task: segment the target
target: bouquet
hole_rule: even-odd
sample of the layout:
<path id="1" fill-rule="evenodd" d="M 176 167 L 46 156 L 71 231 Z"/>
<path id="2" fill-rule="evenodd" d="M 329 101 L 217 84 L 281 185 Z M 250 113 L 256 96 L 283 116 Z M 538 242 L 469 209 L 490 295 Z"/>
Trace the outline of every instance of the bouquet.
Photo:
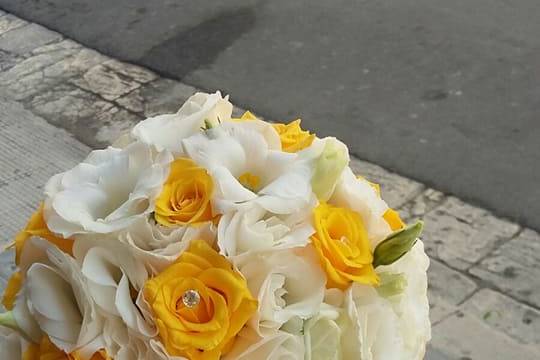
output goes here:
<path id="1" fill-rule="evenodd" d="M 422 359 L 430 333 L 426 270 L 430 262 L 419 239 L 422 222 L 405 226 L 398 214 L 381 199 L 379 187 L 351 171 L 347 146 L 333 137 L 319 138 L 300 127 L 300 119 L 287 124 L 264 122 L 247 111 L 241 118 L 232 118 L 232 104 L 219 93 L 195 93 L 177 112 L 143 120 L 108 149 L 92 151 L 85 160 L 72 169 L 52 177 L 45 186 L 44 200 L 14 241 L 16 271 L 9 280 L 2 302 L 8 311 L 0 315 L 0 351 L 5 359 L 183 359 L 198 360 L 323 359 Z"/>

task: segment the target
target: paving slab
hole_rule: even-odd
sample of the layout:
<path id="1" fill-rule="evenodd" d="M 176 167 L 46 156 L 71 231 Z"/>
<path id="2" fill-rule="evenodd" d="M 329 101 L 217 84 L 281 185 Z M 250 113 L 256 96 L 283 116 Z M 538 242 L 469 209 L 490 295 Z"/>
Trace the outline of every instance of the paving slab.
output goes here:
<path id="1" fill-rule="evenodd" d="M 78 141 L 70 134 L 51 125 L 45 120 L 24 109 L 21 104 L 16 103 L 0 95 L 0 155 L 0 165 L 2 176 L 0 180 L 0 202 L 2 206 L 0 210 L 0 248 L 12 241 L 14 235 L 22 228 L 33 211 L 38 207 L 42 197 L 43 187 L 48 179 L 56 173 L 64 171 L 74 166 L 86 156 L 90 149 Z"/>
<path id="2" fill-rule="evenodd" d="M 23 26 L 28 24 L 29 23 L 17 17 L 10 14 L 7 14 L 3 13 L 0 17 L 0 35 L 9 31 Z"/>
<path id="3" fill-rule="evenodd" d="M 490 327 L 506 334 L 518 342 L 523 344 L 530 345 L 540 353 L 540 311 L 531 307 L 520 303 L 498 292 L 488 289 L 482 289 L 476 293 L 460 307 L 465 313 L 475 316 L 478 320 L 482 321 Z"/>
<path id="4" fill-rule="evenodd" d="M 33 97 L 31 101 L 27 103 L 27 107 L 53 124 L 64 128 L 71 132 L 80 140 L 93 147 L 104 147 L 108 145 L 128 129 L 142 119 L 138 116 L 120 108 L 91 92 L 83 90 L 71 84 L 60 84 Z"/>
<path id="5" fill-rule="evenodd" d="M 380 184 L 382 196 L 392 208 L 398 208 L 419 194 L 423 188 L 422 184 L 389 171 L 379 166 L 362 160 L 352 159 L 350 165 L 355 174 L 362 176 L 372 182 Z"/>
<path id="6" fill-rule="evenodd" d="M 195 88 L 173 80 L 161 78 L 144 85 L 128 94 L 116 99 L 116 103 L 129 110 L 136 113 L 142 114 L 147 117 L 165 113 L 175 113 L 189 97 L 199 90 Z"/>
<path id="7" fill-rule="evenodd" d="M 0 49 L 6 51 L 20 55 L 24 55 L 38 47 L 60 40 L 63 37 L 57 33 L 44 28 L 37 24 L 29 24 L 29 25 L 17 27 L 5 33 L 0 36 Z"/>
<path id="8" fill-rule="evenodd" d="M 496 217 L 486 210 L 469 205 L 454 197 L 448 197 L 443 203 L 426 214 L 425 219 L 425 227 L 423 235 L 425 241 L 427 253 L 437 259 L 441 260 L 452 267 L 463 270 L 472 266 L 504 242 L 508 240 L 519 231 L 519 225 Z"/>
<path id="9" fill-rule="evenodd" d="M 540 235 L 534 231 L 526 229 L 514 239 L 506 243 L 496 250 L 477 265 L 470 269 L 470 273 L 488 282 L 505 293 L 509 294 L 514 298 L 519 299 L 540 309 Z"/>
<path id="10" fill-rule="evenodd" d="M 463 313 L 455 313 L 432 328 L 432 340 L 426 358 L 428 360 L 450 359 L 455 360 L 479 360 L 477 359 L 502 360 L 516 359 L 523 360 L 538 360 L 538 351 L 531 346 L 520 344 L 504 334 L 493 329 L 474 317 Z"/>

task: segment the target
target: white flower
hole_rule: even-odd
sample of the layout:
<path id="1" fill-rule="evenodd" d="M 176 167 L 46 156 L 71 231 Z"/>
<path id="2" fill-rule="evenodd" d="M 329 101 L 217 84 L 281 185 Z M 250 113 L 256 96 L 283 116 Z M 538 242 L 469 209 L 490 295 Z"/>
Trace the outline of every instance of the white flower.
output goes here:
<path id="1" fill-rule="evenodd" d="M 169 150 L 176 155 L 182 153 L 181 140 L 194 134 L 200 132 L 206 121 L 213 125 L 221 121 L 229 120 L 232 112 L 232 105 L 228 100 L 228 96 L 223 98 L 219 91 L 213 94 L 197 93 L 187 100 L 176 114 L 171 114 L 159 115 L 142 121 L 133 128 L 132 133 L 132 137 L 155 147 L 157 151 Z"/>
<path id="2" fill-rule="evenodd" d="M 218 245 L 222 254 L 233 259 L 240 255 L 248 256 L 253 252 L 305 246 L 314 232 L 311 222 L 311 213 L 313 206 L 309 206 L 296 213 L 286 216 L 281 216 L 267 212 L 264 208 L 254 203 L 253 207 L 229 212 L 222 216 L 218 225 Z"/>
<path id="3" fill-rule="evenodd" d="M 228 122 L 216 127 L 183 140 L 184 147 L 188 155 L 198 164 L 208 170 L 215 182 L 215 193 L 213 199 L 213 207 L 215 212 L 222 213 L 256 203 L 271 212 L 278 214 L 289 214 L 304 208 L 309 204 L 312 194 L 310 182 L 312 173 L 311 169 L 306 162 L 302 162 L 297 154 L 283 152 L 278 149 L 272 149 L 261 133 L 251 129 L 242 123 Z"/>
<path id="4" fill-rule="evenodd" d="M 225 356 L 224 360 L 304 360 L 304 342 L 301 336 L 291 334 L 283 331 L 279 331 L 273 334 L 263 337 L 259 337 L 252 329 L 246 328 L 240 332 L 230 353 Z"/>
<path id="5" fill-rule="evenodd" d="M 181 253 L 186 249 L 192 240 L 197 239 L 201 239 L 211 242 L 215 240 L 215 226 L 210 222 L 205 223 L 197 226 L 165 227 L 158 224 L 153 220 L 149 218 L 144 218 L 136 222 L 126 231 L 119 234 L 119 240 L 131 246 L 130 250 L 135 258 L 145 266 L 150 275 L 155 275 L 159 273 L 178 258 Z"/>
<path id="6" fill-rule="evenodd" d="M 19 333 L 13 330 L 0 326 L 0 354 L 2 354 L 2 358 L 9 359 L 23 359 L 23 355 L 28 348 L 29 344 Z"/>
<path id="7" fill-rule="evenodd" d="M 128 328 L 139 335 L 146 337 L 156 336 L 157 332 L 151 321 L 144 318 L 138 306 L 132 301 L 131 289 L 139 292 L 139 299 L 143 298 L 141 290 L 148 277 L 144 264 L 133 257 L 129 245 L 110 239 L 98 240 L 93 236 L 89 236 L 83 239 L 77 239 L 74 244 L 73 251 L 75 257 L 81 264 L 81 271 L 86 279 L 92 297 L 97 305 L 108 315 L 120 317 Z"/>
<path id="8" fill-rule="evenodd" d="M 392 265 L 378 268 L 377 272 L 390 272 L 403 275 L 407 282 L 406 288 L 400 293 L 386 298 L 381 296 L 375 288 L 363 285 L 355 284 L 348 290 L 345 302 L 349 317 L 352 322 L 352 329 L 354 336 L 345 337 L 343 347 L 345 358 L 359 358 L 367 360 L 392 359 L 419 360 L 423 358 L 426 344 L 431 336 L 429 317 L 429 306 L 427 296 L 427 276 L 426 272 L 429 265 L 429 259 L 424 252 L 422 242 L 418 241 L 411 251 Z"/>
<path id="9" fill-rule="evenodd" d="M 258 312 L 251 318 L 249 323 L 262 337 L 276 332 L 282 325 L 293 318 L 308 319 L 318 312 L 324 297 L 326 278 L 317 261 L 311 248 L 289 249 L 257 254 L 246 258 L 245 264 L 240 264 L 239 269 L 246 279 L 249 288 L 252 294 L 257 297 L 259 304 Z"/>
<path id="10" fill-rule="evenodd" d="M 343 337 L 346 336 L 343 320 L 340 320 L 342 310 L 329 304 L 323 303 L 320 312 L 305 322 L 303 327 L 306 355 L 305 360 L 338 360 L 342 359 L 341 342 Z"/>
<path id="11" fill-rule="evenodd" d="M 76 349 L 80 352 L 92 354 L 102 347 L 101 335 L 103 319 L 98 313 L 90 294 L 90 290 L 75 260 L 62 252 L 58 248 L 38 239 L 32 239 L 35 245 L 44 249 L 49 263 L 41 262 L 33 263 L 27 271 L 25 284 L 26 296 L 26 303 L 33 317 L 37 322 L 42 330 L 58 348 L 68 353 Z"/>
<path id="12" fill-rule="evenodd" d="M 136 220 L 149 214 L 154 208 L 154 203 L 168 174 L 168 165 L 173 158 L 167 152 L 155 156 L 149 147 L 144 144 L 137 142 L 131 144 L 124 149 L 109 148 L 104 150 L 93 151 L 84 161 L 69 171 L 56 175 L 50 179 L 46 187 L 45 218 L 50 230 L 67 238 L 75 234 L 92 232 L 101 233 L 108 233 L 126 228 Z"/>
<path id="13" fill-rule="evenodd" d="M 343 172 L 341 177 L 329 202 L 334 205 L 350 208 L 355 211 L 360 215 L 367 232 L 373 248 L 388 235 L 392 232 L 388 224 L 383 217 L 384 213 L 388 210 L 388 205 L 380 197 L 368 182 L 362 179 L 357 179 L 351 169 L 347 167 Z"/>

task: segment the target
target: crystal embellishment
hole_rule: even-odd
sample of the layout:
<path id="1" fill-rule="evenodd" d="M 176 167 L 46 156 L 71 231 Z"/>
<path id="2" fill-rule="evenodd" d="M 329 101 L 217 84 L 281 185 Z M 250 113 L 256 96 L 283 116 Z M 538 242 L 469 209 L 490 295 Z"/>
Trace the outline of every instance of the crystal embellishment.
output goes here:
<path id="1" fill-rule="evenodd" d="M 198 305 L 200 301 L 200 295 L 196 290 L 190 289 L 185 292 L 182 296 L 182 301 L 185 306 L 189 308 L 192 308 Z"/>

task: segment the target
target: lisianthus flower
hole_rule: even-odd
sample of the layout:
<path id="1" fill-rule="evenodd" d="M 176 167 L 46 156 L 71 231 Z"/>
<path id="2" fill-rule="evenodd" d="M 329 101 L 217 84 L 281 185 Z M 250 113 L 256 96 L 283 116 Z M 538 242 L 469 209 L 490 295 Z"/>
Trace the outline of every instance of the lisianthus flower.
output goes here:
<path id="1" fill-rule="evenodd" d="M 276 214 L 289 214 L 299 210 L 308 205 L 311 197 L 311 169 L 308 163 L 301 161 L 300 157 L 296 154 L 282 152 L 279 148 L 273 149 L 260 133 L 248 127 L 249 121 L 239 123 L 227 122 L 183 140 L 184 147 L 188 155 L 199 165 L 207 169 L 215 182 L 215 194 L 213 198 L 214 209 L 218 213 L 222 213 L 255 203 Z"/>
<path id="2" fill-rule="evenodd" d="M 341 343 L 347 335 L 347 325 L 343 309 L 333 306 L 329 304 L 323 303 L 319 313 L 304 322 L 303 329 L 304 338 L 305 342 L 306 360 L 314 360 L 318 359 L 337 360 L 342 359 L 342 347 Z"/>
<path id="3" fill-rule="evenodd" d="M 429 265 L 429 259 L 424 251 L 422 242 L 418 241 L 414 247 L 403 257 L 391 265 L 378 267 L 377 272 L 382 273 L 401 274 L 406 281 L 404 288 L 389 296 L 383 294 L 375 288 L 356 283 L 346 292 L 345 307 L 352 324 L 349 335 L 345 337 L 344 354 L 346 358 L 378 359 L 383 358 L 399 358 L 415 360 L 424 359 L 425 347 L 431 336 L 429 316 L 429 305 L 427 297 L 427 269 Z"/>
<path id="4" fill-rule="evenodd" d="M 134 257 L 144 265 L 147 271 L 151 276 L 156 275 L 172 264 L 189 245 L 192 240 L 201 239 L 209 241 L 213 241 L 216 236 L 216 230 L 213 223 L 209 222 L 195 226 L 184 226 L 170 227 L 162 226 L 155 222 L 150 216 L 139 220 L 135 223 L 126 231 L 118 234 L 118 239 L 130 246 L 130 250 Z"/>
<path id="5" fill-rule="evenodd" d="M 240 257 L 250 256 L 251 253 L 263 251 L 305 246 L 309 241 L 309 237 L 313 234 L 314 230 L 310 220 L 314 203 L 298 212 L 288 215 L 274 215 L 255 203 L 252 207 L 229 212 L 222 216 L 218 225 L 218 244 L 221 253 L 229 257 L 235 262 Z"/>
<path id="6" fill-rule="evenodd" d="M 30 343 L 21 336 L 19 332 L 13 330 L 6 327 L 0 326 L 0 349 L 2 352 L 2 357 L 8 359 L 23 359 L 23 355 L 30 345 Z"/>
<path id="7" fill-rule="evenodd" d="M 144 318 L 135 302 L 138 293 L 142 288 L 148 277 L 144 264 L 133 257 L 129 245 L 112 239 L 97 239 L 95 235 L 75 240 L 74 251 L 74 256 L 81 265 L 81 273 L 85 277 L 91 296 L 100 309 L 110 316 L 120 317 L 125 325 L 133 332 L 141 336 L 150 337 L 155 335 L 156 331 L 151 322 Z"/>
<path id="8" fill-rule="evenodd" d="M 197 166 L 190 158 L 179 158 L 171 163 L 169 175 L 163 186 L 162 190 L 156 201 L 155 218 L 158 223 L 165 226 L 170 226 L 187 225 L 191 224 L 195 225 L 206 222 L 211 221 L 213 217 L 213 213 L 210 201 L 213 193 L 213 183 L 212 179 L 205 169 Z"/>
<path id="9" fill-rule="evenodd" d="M 53 176 L 47 184 L 44 214 L 47 225 L 50 230 L 65 237 L 83 233 L 108 233 L 124 229 L 140 218 L 146 216 L 154 210 L 155 199 L 159 193 L 168 173 L 168 166 L 172 158 L 169 153 L 161 153 L 156 156 L 148 146 L 137 141 L 122 149 L 110 148 L 103 150 L 95 150 L 81 163 L 69 171 Z"/>
<path id="10" fill-rule="evenodd" d="M 144 288 L 144 296 L 151 309 L 159 332 L 159 337 L 170 356 L 184 356 L 193 360 L 203 360 L 218 359 L 229 350 L 238 333 L 257 309 L 257 302 L 251 294 L 244 279 L 224 257 L 220 255 L 201 239 L 191 243 L 189 248 L 181 255 L 177 261 L 157 276 L 147 282 Z"/>
<path id="11" fill-rule="evenodd" d="M 221 121 L 225 121 L 230 119 L 232 111 L 232 105 L 228 100 L 228 95 L 224 99 L 219 91 L 213 94 L 197 93 L 187 100 L 176 114 L 169 114 L 159 115 L 142 121 L 135 126 L 130 135 L 135 139 L 155 147 L 159 151 L 167 150 L 177 155 L 182 154 L 181 140 L 198 132 L 204 126 L 205 121 L 211 124 L 217 124 Z"/>
<path id="12" fill-rule="evenodd" d="M 250 360 L 254 359 L 277 360 L 304 360 L 304 342 L 302 336 L 294 335 L 284 331 L 278 331 L 270 335 L 262 337 L 258 336 L 256 332 L 249 328 L 245 328 L 239 335 L 238 339 L 230 353 L 223 360 Z"/>
<path id="13" fill-rule="evenodd" d="M 330 204 L 351 209 L 359 214 L 366 230 L 368 237 L 373 248 L 393 231 L 384 216 L 389 209 L 386 203 L 368 181 L 364 179 L 356 177 L 350 168 L 346 168 L 337 184 L 331 197 L 328 201 Z"/>
<path id="14" fill-rule="evenodd" d="M 101 344 L 99 340 L 102 330 L 102 319 L 97 310 L 86 281 L 76 261 L 62 252 L 57 248 L 37 239 L 33 239 L 32 243 L 37 248 L 33 251 L 43 250 L 46 257 L 39 262 L 33 262 L 26 273 L 25 292 L 22 297 L 18 298 L 14 311 L 16 311 L 19 305 L 28 306 L 29 312 L 40 328 L 50 339 L 53 344 L 66 353 L 70 353 L 76 350 L 92 354 L 99 350 Z M 27 244 L 24 251 L 31 251 Z"/>
<path id="15" fill-rule="evenodd" d="M 378 279 L 372 264 L 373 256 L 367 233 L 359 214 L 347 208 L 337 207 L 322 202 L 314 211 L 313 220 L 316 232 L 311 238 L 312 243 L 319 257 L 321 264 L 327 275 L 328 280 L 327 287 L 331 288 L 335 287 L 344 290 L 353 282 L 358 282 L 373 285 L 378 283 Z"/>
<path id="16" fill-rule="evenodd" d="M 315 253 L 311 248 L 288 249 L 257 254 L 245 259 L 245 263 L 239 265 L 239 269 L 246 279 L 250 291 L 257 297 L 259 304 L 258 312 L 250 319 L 250 325 L 260 336 L 267 336 L 274 333 L 285 323 L 295 317 L 302 319 L 307 319 L 315 315 L 319 310 L 324 297 L 326 280 L 324 272 L 320 269 Z"/>

